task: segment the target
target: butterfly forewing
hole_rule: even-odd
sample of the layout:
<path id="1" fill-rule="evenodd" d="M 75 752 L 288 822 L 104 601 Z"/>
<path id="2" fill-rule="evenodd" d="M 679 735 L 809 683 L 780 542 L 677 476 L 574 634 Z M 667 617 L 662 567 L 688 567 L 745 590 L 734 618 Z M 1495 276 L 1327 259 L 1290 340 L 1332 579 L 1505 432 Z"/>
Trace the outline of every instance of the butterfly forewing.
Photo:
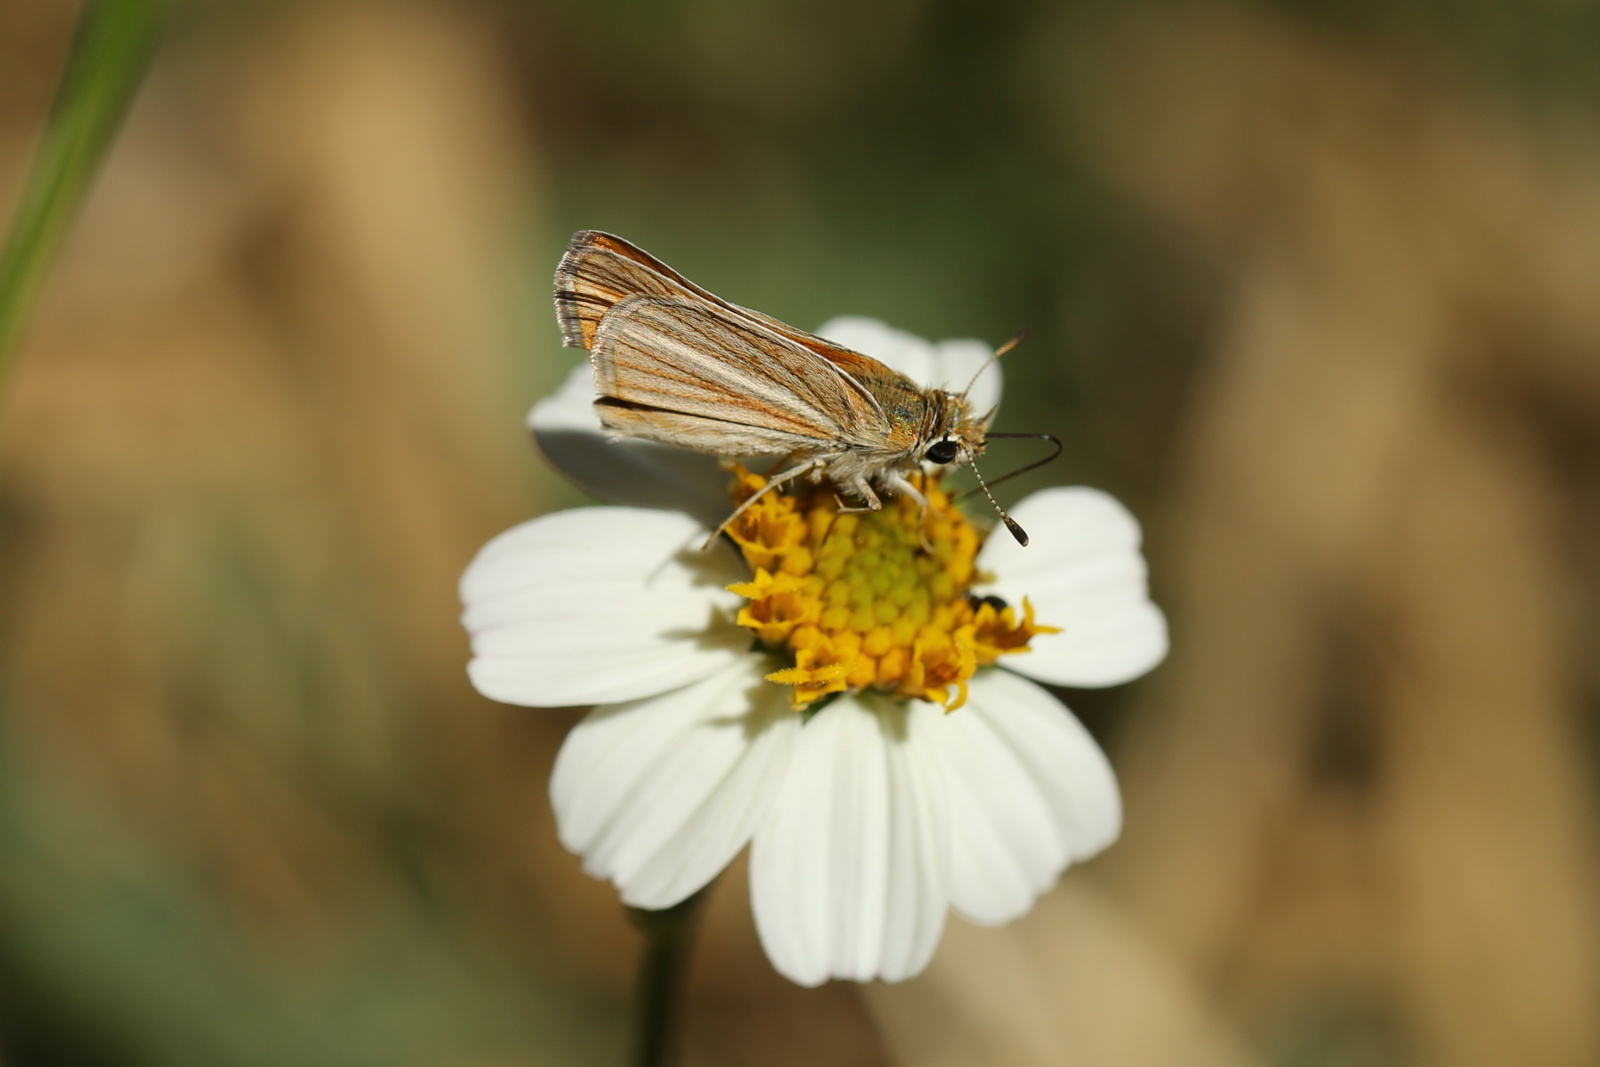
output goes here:
<path id="1" fill-rule="evenodd" d="M 595 405 L 602 427 L 616 436 L 637 438 L 696 451 L 709 451 L 729 457 L 791 455 L 813 451 L 818 447 L 816 438 L 764 428 L 748 426 L 707 417 L 632 405 L 620 400 L 601 398 Z"/>
<path id="2" fill-rule="evenodd" d="M 755 322 L 837 366 L 853 378 L 901 377 L 878 361 L 758 312 L 730 303 L 690 281 L 669 266 L 624 239 L 599 231 L 582 231 L 575 235 L 558 266 L 555 279 L 557 315 L 567 346 L 590 348 L 601 318 L 619 301 L 636 294 L 699 300 Z M 870 404 L 877 404 L 870 391 L 861 388 L 858 381 L 856 388 Z"/>
<path id="3" fill-rule="evenodd" d="M 601 318 L 618 302 L 632 295 L 689 298 L 702 295 L 688 281 L 626 241 L 595 231 L 577 233 L 557 267 L 555 301 L 558 321 L 567 346 L 590 348 Z"/>
<path id="4" fill-rule="evenodd" d="M 634 295 L 619 301 L 604 317 L 589 346 L 597 393 L 637 409 L 650 409 L 793 436 L 808 441 L 812 451 L 878 441 L 886 431 L 881 412 L 850 377 L 827 360 L 732 309 L 701 301 Z"/>

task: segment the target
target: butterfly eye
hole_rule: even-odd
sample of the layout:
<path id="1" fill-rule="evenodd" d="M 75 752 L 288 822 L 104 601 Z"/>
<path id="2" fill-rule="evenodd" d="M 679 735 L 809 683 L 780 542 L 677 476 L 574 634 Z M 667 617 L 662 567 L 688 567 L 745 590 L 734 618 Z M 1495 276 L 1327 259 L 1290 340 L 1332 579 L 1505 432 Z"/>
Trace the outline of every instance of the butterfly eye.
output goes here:
<path id="1" fill-rule="evenodd" d="M 931 445 L 925 452 L 925 459 L 934 463 L 945 464 L 957 459 L 960 449 L 958 442 L 948 439 L 944 439 Z"/>

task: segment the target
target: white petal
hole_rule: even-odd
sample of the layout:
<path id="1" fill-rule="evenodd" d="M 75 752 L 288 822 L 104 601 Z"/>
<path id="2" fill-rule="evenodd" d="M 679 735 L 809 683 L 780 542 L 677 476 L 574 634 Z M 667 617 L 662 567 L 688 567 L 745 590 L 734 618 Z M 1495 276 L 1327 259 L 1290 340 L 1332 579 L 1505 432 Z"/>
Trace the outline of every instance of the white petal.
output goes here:
<path id="1" fill-rule="evenodd" d="M 969 399 L 975 414 L 982 415 L 998 407 L 1002 379 L 999 362 L 991 363 L 974 383 L 974 378 L 995 350 L 980 340 L 952 339 L 933 344 L 871 318 L 846 316 L 830 320 L 818 330 L 819 336 L 877 359 L 922 385 L 959 393 L 972 383 Z"/>
<path id="2" fill-rule="evenodd" d="M 945 876 L 952 905 L 965 916 L 980 923 L 1000 924 L 1024 915 L 1038 895 L 1052 886 L 1068 864 L 1086 859 L 1111 843 L 1120 832 L 1121 806 L 1114 773 L 1099 747 L 1070 711 L 1039 685 L 1002 671 L 982 670 L 971 680 L 968 703 L 947 717 L 934 737 L 942 760 L 951 827 Z"/>
<path id="3" fill-rule="evenodd" d="M 841 316 L 830 320 L 817 331 L 818 335 L 845 347 L 876 359 L 920 384 L 931 384 L 928 379 L 933 370 L 933 346 L 928 342 L 907 332 L 895 329 L 876 319 L 856 316 Z"/>
<path id="4" fill-rule="evenodd" d="M 619 886 L 624 903 L 643 908 L 665 908 L 677 903 L 710 882 L 749 840 L 784 781 L 800 718 L 788 708 L 787 691 L 761 679 L 774 665 L 751 654 L 728 671 L 663 696 L 597 709 L 570 733 L 558 755 L 550 789 L 563 845 L 583 857 L 586 870 Z"/>
<path id="5" fill-rule="evenodd" d="M 723 670 L 743 655 L 750 642 L 749 633 L 731 622 L 741 600 L 724 587 L 746 576 L 734 553 L 723 542 L 702 553 L 703 527 L 680 513 L 628 508 L 580 508 L 552 514 L 515 527 L 488 542 L 462 576 L 463 622 L 471 634 L 474 654 L 468 673 L 480 693 L 500 701 L 537 706 L 570 706 L 621 701 L 665 692 Z"/>
<path id="6" fill-rule="evenodd" d="M 762 943 L 776 968 L 796 983 L 812 986 L 833 977 L 898 981 L 924 969 L 942 932 L 946 909 L 942 875 L 946 820 L 938 756 L 921 735 L 941 719 L 942 711 L 926 703 L 897 704 L 872 698 L 843 698 L 828 705 L 800 730 L 788 776 L 766 822 L 755 832 L 750 865 L 752 904 Z"/>
<path id="7" fill-rule="evenodd" d="M 981 416 L 998 409 L 1002 388 L 1001 360 L 990 361 L 995 349 L 981 340 L 969 339 L 949 339 L 936 343 L 930 372 L 925 384 L 939 387 L 951 392 L 959 393 L 966 389 L 972 414 Z"/>
<path id="8" fill-rule="evenodd" d="M 597 498 L 615 504 L 686 511 L 710 528 L 725 519 L 732 507 L 728 490 L 731 478 L 714 457 L 641 440 L 611 440 L 602 431 L 592 403 L 595 398 L 591 368 L 587 364 L 574 369 L 560 389 L 534 406 L 527 421 L 543 454 L 563 475 Z"/>
<path id="9" fill-rule="evenodd" d="M 977 559 L 978 567 L 995 575 L 996 581 L 978 592 L 997 594 L 1015 606 L 1028 596 L 1041 623 L 1063 628 L 1063 633 L 1038 636 L 1030 643 L 1033 651 L 1005 657 L 1003 666 L 1046 683 L 1075 686 L 1117 685 L 1145 673 L 1163 659 L 1168 648 L 1165 618 L 1148 597 L 1145 564 L 1139 551 L 1140 531 L 1136 521 L 1117 500 L 1098 490 L 1076 487 L 1044 490 L 1023 500 L 1011 513 L 1030 535 L 1030 545 L 1024 548 L 1000 531 L 988 538 Z"/>

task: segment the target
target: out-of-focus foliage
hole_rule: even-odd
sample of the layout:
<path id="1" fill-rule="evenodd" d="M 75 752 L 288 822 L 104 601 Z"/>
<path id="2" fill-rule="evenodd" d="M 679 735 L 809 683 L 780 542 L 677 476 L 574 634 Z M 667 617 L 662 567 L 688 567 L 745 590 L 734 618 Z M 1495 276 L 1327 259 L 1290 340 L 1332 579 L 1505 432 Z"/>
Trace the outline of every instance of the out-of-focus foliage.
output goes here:
<path id="1" fill-rule="evenodd" d="M 1600 1058 L 1600 881 L 1594 847 L 1600 600 L 1600 8 L 1568 2 L 988 4 L 915 1 L 451 2 L 185 4 L 45 295 L 0 410 L 0 1052 L 6 1064 L 501 1064 L 617 1062 L 636 942 L 610 889 L 586 878 L 556 844 L 544 784 L 570 714 L 496 707 L 467 687 L 453 582 L 477 546 L 505 525 L 574 500 L 530 451 L 521 413 L 579 358 L 558 348 L 547 279 L 568 233 L 583 226 L 619 231 L 728 298 L 808 327 L 836 314 L 871 314 L 926 336 L 1031 337 L 1008 360 L 1004 429 L 1056 431 L 1069 443 L 1061 463 L 1006 486 L 1008 500 L 1049 481 L 1092 481 L 1129 500 L 1146 522 L 1156 592 L 1174 621 L 1172 662 L 1125 693 L 1065 695 L 1112 751 L 1129 800 L 1125 840 L 1004 931 L 953 928 L 927 977 L 895 988 L 796 990 L 774 976 L 756 946 L 739 869 L 714 894 L 689 996 L 691 1063 L 1588 1065 Z M 11 216 L 64 60 L 76 7 L 45 0 L 0 5 L 0 207 Z"/>
<path id="2" fill-rule="evenodd" d="M 105 0 L 84 7 L 51 114 L 32 165 L 29 183 L 16 209 L 6 247 L 0 257 L 0 367 L 7 358 L 56 251 L 79 208 L 82 198 L 142 82 L 161 25 L 163 9 L 155 0 Z"/>

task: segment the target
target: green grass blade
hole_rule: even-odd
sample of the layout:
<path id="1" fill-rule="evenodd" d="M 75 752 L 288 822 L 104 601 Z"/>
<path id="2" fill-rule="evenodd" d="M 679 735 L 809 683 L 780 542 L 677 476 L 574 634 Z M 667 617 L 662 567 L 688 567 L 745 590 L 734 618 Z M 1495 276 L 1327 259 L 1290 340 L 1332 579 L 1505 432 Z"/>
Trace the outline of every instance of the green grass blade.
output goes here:
<path id="1" fill-rule="evenodd" d="M 13 350 L 49 267 L 82 202 L 85 193 L 142 80 L 157 37 L 164 5 L 160 0 L 86 0 L 63 78 L 0 262 L 0 376 L 8 369 Z"/>

